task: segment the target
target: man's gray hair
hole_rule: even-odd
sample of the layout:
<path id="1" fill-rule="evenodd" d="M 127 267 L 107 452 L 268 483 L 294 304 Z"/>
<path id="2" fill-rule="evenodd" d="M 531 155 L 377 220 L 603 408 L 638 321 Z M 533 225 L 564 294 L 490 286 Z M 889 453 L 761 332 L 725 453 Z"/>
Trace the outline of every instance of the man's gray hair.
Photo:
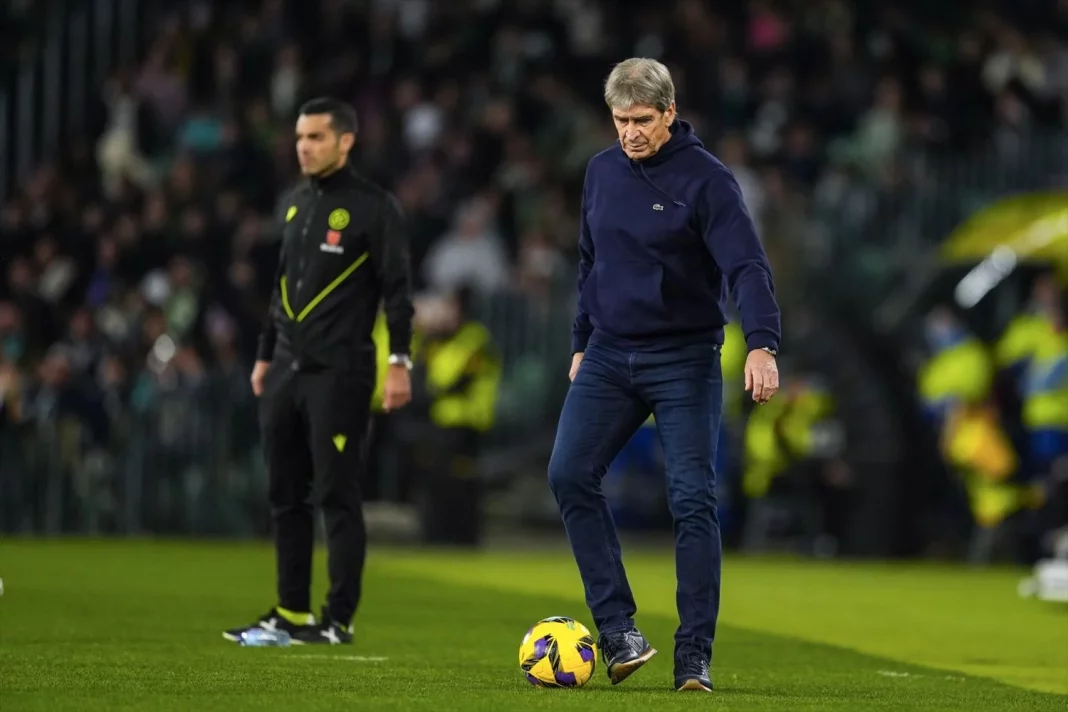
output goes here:
<path id="1" fill-rule="evenodd" d="M 659 61 L 649 58 L 630 58 L 615 65 L 605 82 L 604 96 L 606 103 L 610 109 L 626 110 L 636 105 L 650 105 L 662 112 L 667 110 L 675 100 L 675 88 L 668 68 Z"/>

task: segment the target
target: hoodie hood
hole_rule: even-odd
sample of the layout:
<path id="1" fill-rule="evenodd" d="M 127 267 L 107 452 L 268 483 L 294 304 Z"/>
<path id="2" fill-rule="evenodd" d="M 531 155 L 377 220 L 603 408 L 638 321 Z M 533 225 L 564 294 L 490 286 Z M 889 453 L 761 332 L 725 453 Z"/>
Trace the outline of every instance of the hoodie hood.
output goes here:
<path id="1" fill-rule="evenodd" d="M 663 146 L 653 155 L 643 160 L 633 160 L 628 157 L 619 143 L 619 154 L 629 165 L 630 170 L 653 190 L 672 202 L 676 206 L 687 208 L 687 204 L 678 197 L 670 194 L 659 186 L 650 175 L 649 171 L 668 163 L 681 152 L 687 149 L 694 148 L 704 149 L 704 145 L 696 135 L 691 124 L 686 121 L 677 118 L 669 128 L 670 136 Z"/>
<path id="2" fill-rule="evenodd" d="M 633 161 L 627 157 L 627 160 L 633 163 L 651 167 L 670 161 L 674 154 L 686 149 L 695 147 L 704 149 L 704 145 L 696 135 L 692 125 L 687 121 L 677 118 L 669 128 L 670 138 L 655 154 L 641 161 Z M 619 150 L 622 154 L 622 145 Z"/>

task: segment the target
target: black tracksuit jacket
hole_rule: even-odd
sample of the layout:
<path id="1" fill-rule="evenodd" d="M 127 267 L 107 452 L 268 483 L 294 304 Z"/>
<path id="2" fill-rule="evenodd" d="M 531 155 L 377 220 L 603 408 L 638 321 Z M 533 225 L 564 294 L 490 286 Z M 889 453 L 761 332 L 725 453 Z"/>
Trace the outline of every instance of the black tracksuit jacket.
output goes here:
<path id="1" fill-rule="evenodd" d="M 379 307 L 383 302 L 389 330 L 391 354 L 409 354 L 412 326 L 411 278 L 408 238 L 401 209 L 394 197 L 346 166 L 329 176 L 304 180 L 279 203 L 278 220 L 282 236 L 280 258 L 271 302 L 269 323 L 260 335 L 257 360 L 286 362 L 295 370 L 374 368 L 373 327 Z"/>

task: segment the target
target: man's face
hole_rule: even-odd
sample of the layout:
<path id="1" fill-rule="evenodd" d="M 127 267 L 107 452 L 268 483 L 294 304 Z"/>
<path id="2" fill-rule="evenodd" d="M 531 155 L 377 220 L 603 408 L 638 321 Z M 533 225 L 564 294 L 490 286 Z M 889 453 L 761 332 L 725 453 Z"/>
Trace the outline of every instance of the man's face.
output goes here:
<path id="1" fill-rule="evenodd" d="M 301 115 L 296 124 L 296 150 L 302 174 L 308 176 L 315 176 L 330 173 L 342 165 L 354 142 L 354 135 L 350 133 L 338 134 L 332 125 L 330 114 L 316 114 L 314 115 Z"/>
<path id="2" fill-rule="evenodd" d="M 1062 296 L 1060 287 L 1055 278 L 1051 276 L 1043 276 L 1033 285 L 1032 298 L 1035 306 L 1040 314 L 1053 324 L 1055 328 L 1060 329 L 1065 327 L 1065 314 L 1062 304 Z"/>
<path id="3" fill-rule="evenodd" d="M 1056 309 L 1061 300 L 1059 287 L 1055 279 L 1047 276 L 1043 276 L 1036 281 L 1032 289 L 1032 296 L 1035 303 L 1041 311 L 1046 312 Z"/>
<path id="4" fill-rule="evenodd" d="M 626 109 L 613 109 L 612 114 L 620 143 L 626 155 L 633 160 L 643 160 L 655 154 L 671 136 L 669 128 L 675 118 L 676 108 L 674 103 L 662 112 L 654 107 L 646 105 L 635 105 Z"/>

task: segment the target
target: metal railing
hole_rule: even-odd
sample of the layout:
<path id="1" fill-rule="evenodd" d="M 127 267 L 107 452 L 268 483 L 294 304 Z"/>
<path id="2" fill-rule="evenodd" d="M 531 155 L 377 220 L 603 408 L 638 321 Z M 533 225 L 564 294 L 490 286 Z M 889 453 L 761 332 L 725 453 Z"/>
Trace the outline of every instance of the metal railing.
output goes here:
<path id="1" fill-rule="evenodd" d="M 23 424 L 0 424 L 0 531 L 16 533 L 66 533 L 136 535 L 144 533 L 213 536 L 255 536 L 267 533 L 266 472 L 260 449 L 257 403 L 249 388 L 245 371 L 211 371 L 196 379 L 174 371 L 160 375 L 147 370 L 137 374 L 127 394 L 92 394 L 100 407 L 73 413 L 62 409 L 64 399 L 27 393 Z M 567 385 L 568 346 L 574 301 L 573 290 L 558 288 L 536 300 L 511 291 L 487 297 L 477 305 L 476 315 L 492 332 L 505 360 L 497 426 L 491 436 L 486 456 L 516 466 L 535 434 L 552 428 Z"/>
<path id="2" fill-rule="evenodd" d="M 0 530 L 29 533 L 138 534 L 142 532 L 227 535 L 261 531 L 262 470 L 257 446 L 255 401 L 250 394 L 237 395 L 223 374 L 209 374 L 204 380 L 154 379 L 147 373 L 140 376 L 136 393 L 110 412 L 105 423 L 61 409 L 40 409 L 28 402 L 28 422 L 5 428 L 0 437 Z M 245 381 L 244 372 L 233 376 Z"/>
<path id="3" fill-rule="evenodd" d="M 1068 186 L 1068 131 L 1038 131 L 997 137 L 969 155 L 948 158 L 918 154 L 904 155 L 900 160 L 901 178 L 890 185 L 876 185 L 859 178 L 851 179 L 844 198 L 815 209 L 815 217 L 821 233 L 832 237 L 834 257 L 825 269 L 835 277 L 830 281 L 825 273 L 813 274 L 815 286 L 829 297 L 859 305 L 859 311 L 869 313 L 889 300 L 898 301 L 922 290 L 941 268 L 935 254 L 939 244 L 962 222 L 983 207 L 1009 195 Z"/>
<path id="4" fill-rule="evenodd" d="M 145 42 L 144 28 L 151 27 L 163 0 L 55 0 L 46 10 L 42 36 L 21 56 L 0 89 L 0 198 L 7 199 L 36 167 L 60 154 L 72 138 L 92 138 L 85 135 L 91 107 L 108 75 L 118 67 L 132 65 Z"/>

